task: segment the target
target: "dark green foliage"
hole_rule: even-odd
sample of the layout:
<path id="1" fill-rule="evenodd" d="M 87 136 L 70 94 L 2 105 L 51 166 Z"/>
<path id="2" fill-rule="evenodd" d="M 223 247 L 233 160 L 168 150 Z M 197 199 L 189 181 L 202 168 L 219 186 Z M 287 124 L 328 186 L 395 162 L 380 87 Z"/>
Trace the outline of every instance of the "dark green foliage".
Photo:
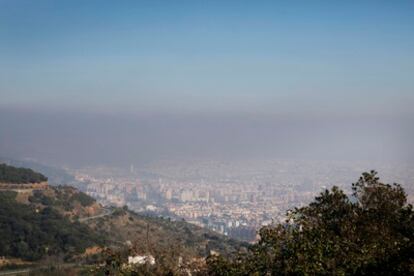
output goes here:
<path id="1" fill-rule="evenodd" d="M 72 211 L 79 203 L 83 207 L 89 206 L 96 202 L 96 200 L 84 193 L 77 190 L 72 187 L 66 186 L 62 186 L 58 187 L 49 187 L 56 193 L 53 195 L 47 195 L 42 191 L 33 191 L 33 196 L 28 197 L 31 203 L 38 203 L 46 206 L 50 206 L 58 208 L 60 207 L 66 211 Z"/>
<path id="2" fill-rule="evenodd" d="M 248 275 L 252 274 L 263 275 L 414 275 L 414 215 L 412 206 L 406 204 L 406 196 L 401 186 L 397 184 L 392 185 L 380 183 L 375 171 L 363 174 L 359 180 L 352 185 L 353 192 L 351 199 L 336 187 L 322 193 L 308 206 L 291 211 L 285 224 L 281 224 L 274 227 L 265 227 L 260 230 L 261 240 L 251 248 L 248 253 L 231 260 L 216 256 L 210 256 L 208 260 L 209 273 L 213 275 Z"/>
<path id="3" fill-rule="evenodd" d="M 68 255 L 82 252 L 85 248 L 96 244 L 100 242 L 100 237 L 95 234 L 85 225 L 70 222 L 69 220 L 58 213 L 55 209 L 48 207 L 41 210 L 32 208 L 32 206 L 18 203 L 15 200 L 16 193 L 12 192 L 0 192 L 0 256 L 15 257 L 30 260 L 37 260 L 46 255 L 57 255 L 61 253 Z M 41 197 L 40 201 L 46 200 Z"/>
<path id="4" fill-rule="evenodd" d="M 122 216 L 127 214 L 127 212 L 122 208 L 116 208 L 113 212 L 113 216 L 117 217 L 118 216 Z"/>
<path id="5" fill-rule="evenodd" d="M 82 192 L 77 192 L 71 197 L 71 201 L 77 201 L 84 207 L 86 207 L 92 205 L 94 202 L 95 204 L 95 199 Z"/>
<path id="6" fill-rule="evenodd" d="M 47 181 L 47 178 L 43 175 L 30 169 L 24 168 L 18 168 L 4 164 L 0 164 L 0 183 L 14 183 L 18 184 L 29 183 L 35 183 Z"/>
<path id="7" fill-rule="evenodd" d="M 36 203 L 41 204 L 46 206 L 55 205 L 56 203 L 56 199 L 45 195 L 40 191 L 33 191 L 33 196 L 31 196 L 29 197 L 29 201 L 32 203 Z"/>
<path id="8" fill-rule="evenodd" d="M 71 185 L 78 184 L 73 176 L 63 169 L 56 167 L 46 165 L 39 163 L 35 161 L 27 160 L 18 160 L 10 158 L 0 156 L 0 163 L 5 163 L 15 167 L 20 167 L 29 168 L 46 176 L 47 176 L 49 185 L 57 186 L 60 185 L 66 185 L 71 182 Z"/>

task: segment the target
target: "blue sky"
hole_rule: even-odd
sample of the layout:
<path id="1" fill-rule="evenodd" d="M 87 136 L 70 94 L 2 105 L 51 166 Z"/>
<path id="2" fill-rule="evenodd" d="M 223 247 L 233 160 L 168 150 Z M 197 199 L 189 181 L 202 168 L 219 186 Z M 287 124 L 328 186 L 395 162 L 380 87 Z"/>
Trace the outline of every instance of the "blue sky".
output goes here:
<path id="1" fill-rule="evenodd" d="M 411 112 L 414 96 L 414 1 L 91 1 L 36 1 L 0 0 L 0 107 L 44 108 L 49 107 L 85 110 L 172 112 L 316 113 L 325 116 L 334 113 L 349 115 L 361 113 L 397 114 Z"/>

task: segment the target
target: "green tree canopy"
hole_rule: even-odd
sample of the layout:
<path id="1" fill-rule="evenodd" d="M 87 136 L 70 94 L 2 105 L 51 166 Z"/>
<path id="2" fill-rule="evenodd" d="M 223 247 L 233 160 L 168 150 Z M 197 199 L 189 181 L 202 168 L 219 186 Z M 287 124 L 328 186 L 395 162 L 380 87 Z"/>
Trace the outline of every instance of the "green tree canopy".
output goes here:
<path id="1" fill-rule="evenodd" d="M 352 184 L 352 195 L 348 196 L 337 187 L 333 187 L 330 191 L 326 190 L 316 197 L 314 201 L 307 206 L 290 211 L 285 223 L 274 226 L 263 227 L 260 231 L 260 241 L 251 247 L 247 254 L 240 255 L 232 259 L 226 259 L 220 256 L 210 256 L 208 260 L 209 274 L 214 275 L 365 275 L 414 275 L 414 218 L 412 206 L 406 203 L 406 195 L 402 187 L 397 184 L 390 185 L 381 182 L 375 171 L 363 174 L 356 183 Z"/>

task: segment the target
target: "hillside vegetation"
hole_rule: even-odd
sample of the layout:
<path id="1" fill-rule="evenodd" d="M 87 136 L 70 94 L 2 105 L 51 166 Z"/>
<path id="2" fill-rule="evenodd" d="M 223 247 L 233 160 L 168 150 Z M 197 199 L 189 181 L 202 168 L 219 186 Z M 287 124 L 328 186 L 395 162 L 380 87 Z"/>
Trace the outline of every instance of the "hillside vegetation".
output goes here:
<path id="1" fill-rule="evenodd" d="M 104 208 L 92 198 L 72 187 L 67 186 L 51 187 L 47 189 L 20 193 L 9 191 L 0 191 L 0 255 L 9 258 L 19 258 L 25 261 L 37 261 L 59 255 L 59 260 L 80 264 L 95 264 L 84 269 L 88 275 L 185 275 L 189 273 L 193 275 L 414 275 L 414 208 L 407 203 L 406 193 L 399 184 L 382 184 L 375 171 L 363 174 L 357 182 L 352 185 L 352 194 L 348 195 L 336 187 L 321 193 L 309 205 L 289 211 L 285 223 L 265 227 L 260 230 L 260 240 L 255 244 L 249 246 L 186 222 L 141 215 L 130 211 L 126 208 Z M 128 256 L 149 255 L 154 256 L 157 265 L 128 265 Z"/>
<path id="2" fill-rule="evenodd" d="M 68 256 L 81 253 L 88 247 L 97 244 L 102 244 L 103 239 L 86 226 L 72 221 L 68 218 L 64 216 L 55 208 L 47 204 L 41 207 L 16 202 L 17 193 L 10 191 L 0 192 L 0 256 L 19 258 L 26 260 L 35 261 L 49 255 L 64 255 Z"/>
<path id="3" fill-rule="evenodd" d="M 151 254 L 156 258 L 158 267 L 164 267 L 167 272 L 178 268 L 180 258 L 184 263 L 188 263 L 195 259 L 206 257 L 211 250 L 219 252 L 224 255 L 238 251 L 246 245 L 223 236 L 183 221 L 172 221 L 168 219 L 144 216 L 130 211 L 126 208 L 105 208 L 99 204 L 91 197 L 70 186 L 59 186 L 41 190 L 20 192 L 0 190 L 0 256 L 38 262 L 53 257 L 60 261 L 81 263 L 96 262 L 104 262 L 107 257 L 108 250 L 126 259 L 128 255 L 141 254 Z"/>
<path id="4" fill-rule="evenodd" d="M 18 168 L 4 164 L 0 164 L 0 183 L 11 183 L 15 184 L 34 183 L 42 182 L 47 181 L 47 177 L 39 173 L 27 168 Z"/>

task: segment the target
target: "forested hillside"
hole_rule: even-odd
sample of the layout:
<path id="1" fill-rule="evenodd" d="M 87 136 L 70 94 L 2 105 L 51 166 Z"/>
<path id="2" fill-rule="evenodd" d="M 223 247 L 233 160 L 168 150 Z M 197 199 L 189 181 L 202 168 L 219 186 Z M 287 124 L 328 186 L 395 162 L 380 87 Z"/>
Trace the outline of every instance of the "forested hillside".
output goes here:
<path id="1" fill-rule="evenodd" d="M 219 252 L 223 255 L 236 252 L 246 245 L 210 231 L 188 223 L 184 221 L 172 221 L 168 219 L 144 216 L 130 211 L 126 208 L 103 207 L 89 196 L 70 186 L 60 186 L 39 190 L 19 192 L 4 190 L 0 192 L 0 255 L 7 259 L 16 258 L 37 263 L 53 256 L 60 262 L 68 262 L 80 264 L 105 262 L 108 250 L 125 258 L 131 254 L 141 254 L 148 253 L 155 257 L 162 271 L 171 271 L 178 269 L 179 259 L 186 263 L 208 256 L 211 250 Z"/>
<path id="2" fill-rule="evenodd" d="M 5 191 L 0 193 L 0 256 L 19 258 L 26 260 L 34 261 L 38 260 L 47 255 L 63 255 L 68 256 L 82 253 L 88 247 L 98 244 L 103 244 L 103 238 L 85 225 L 72 221 L 67 217 L 63 216 L 58 210 L 49 204 L 42 206 L 38 206 L 16 202 L 17 193 L 12 191 Z M 33 201 L 39 200 L 45 203 L 45 199 L 41 197 L 33 197 Z"/>

